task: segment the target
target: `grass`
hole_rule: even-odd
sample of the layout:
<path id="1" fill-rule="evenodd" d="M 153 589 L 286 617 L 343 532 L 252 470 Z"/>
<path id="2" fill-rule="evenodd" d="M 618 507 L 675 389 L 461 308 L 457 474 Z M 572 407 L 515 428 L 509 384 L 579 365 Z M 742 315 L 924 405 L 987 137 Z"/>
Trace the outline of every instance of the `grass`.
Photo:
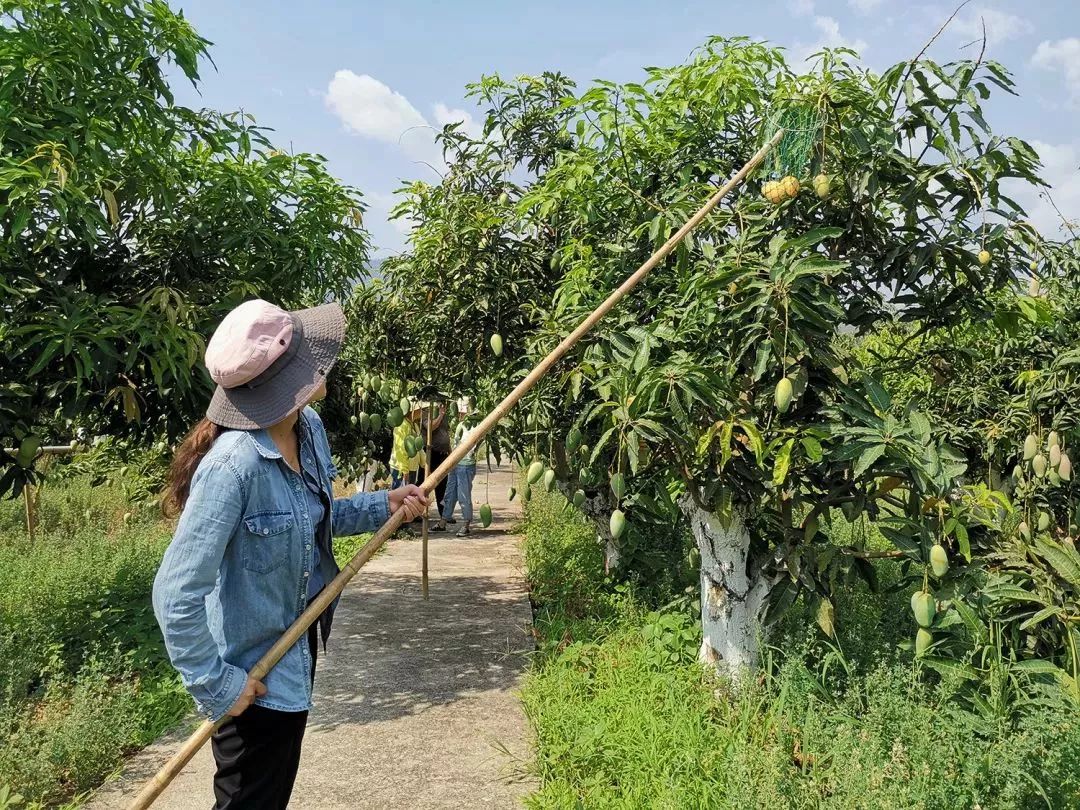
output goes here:
<path id="1" fill-rule="evenodd" d="M 0 750 L 0 786 L 8 785 L 28 801 L 56 805 L 93 788 L 121 763 L 124 755 L 149 743 L 190 709 L 190 700 L 168 663 L 149 599 L 153 578 L 169 538 L 169 527 L 159 521 L 155 508 L 129 503 L 118 486 L 91 487 L 85 478 L 47 485 L 41 495 L 37 538 L 30 544 L 22 529 L 22 501 L 0 501 L 0 735 L 5 741 Z"/>
<path id="2" fill-rule="evenodd" d="M 1080 721 L 1054 706 L 1027 706 L 1008 728 L 991 729 L 953 704 L 945 691 L 926 682 L 896 642 L 910 633 L 902 593 L 880 596 L 856 588 L 837 608 L 842 621 L 836 645 L 812 629 L 812 618 L 795 610 L 772 638 L 773 645 L 757 680 L 736 686 L 707 672 L 693 659 L 698 639 L 697 619 L 686 612 L 656 611 L 647 594 L 616 586 L 602 576 L 595 533 L 577 516 L 565 512 L 559 498 L 534 491 L 524 526 L 527 569 L 537 605 L 536 624 L 541 648 L 522 694 L 536 737 L 535 771 L 541 787 L 527 801 L 532 808 L 703 808 L 707 807 L 848 808 L 1066 808 L 1080 805 Z"/>

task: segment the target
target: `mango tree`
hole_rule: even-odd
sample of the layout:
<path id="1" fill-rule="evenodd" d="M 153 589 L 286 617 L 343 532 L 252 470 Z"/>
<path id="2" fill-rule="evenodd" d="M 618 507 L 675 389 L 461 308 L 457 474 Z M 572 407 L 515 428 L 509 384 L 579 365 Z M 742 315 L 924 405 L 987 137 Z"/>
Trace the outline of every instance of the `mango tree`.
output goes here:
<path id="1" fill-rule="evenodd" d="M 28 0 L 0 5 L 0 356 L 0 492 L 17 491 L 30 474 L 36 442 L 67 440 L 74 431 L 178 435 L 198 416 L 212 386 L 198 368 L 205 336 L 228 309 L 247 298 L 261 295 L 288 306 L 345 296 L 366 263 L 368 245 L 358 193 L 330 177 L 320 156 L 277 151 L 249 115 L 189 109 L 176 104 L 165 76 L 169 65 L 194 84 L 209 45 L 182 16 L 161 2 L 85 0 Z"/>
<path id="2" fill-rule="evenodd" d="M 932 553 L 968 557 L 972 536 L 998 524 L 1002 497 L 982 488 L 956 498 L 966 459 L 942 441 L 916 404 L 898 404 L 849 348 L 851 338 L 894 320 L 936 329 L 991 309 L 993 292 L 1009 284 L 1031 258 L 1032 235 L 1014 225 L 1023 212 L 1001 189 L 1006 177 L 1037 184 L 1038 157 L 1025 142 L 993 134 L 980 107 L 993 88 L 1013 92 L 1007 71 L 995 63 L 900 63 L 880 76 L 859 68 L 848 51 L 822 52 L 808 73 L 792 72 L 777 49 L 745 40 L 712 39 L 683 66 L 648 69 L 643 83 L 598 82 L 581 95 L 549 94 L 546 79 L 484 80 L 473 89 L 489 110 L 485 138 L 455 163 L 439 192 L 446 204 L 426 209 L 418 189 L 407 190 L 415 246 L 438 244 L 440 257 L 422 248 L 403 258 L 400 283 L 389 274 L 367 313 L 392 300 L 402 318 L 414 311 L 428 330 L 428 351 L 446 339 L 458 348 L 439 363 L 438 375 L 472 387 L 488 405 L 672 233 L 783 119 L 796 143 L 716 211 L 540 389 L 499 437 L 528 466 L 550 467 L 567 492 L 580 492 L 626 561 L 649 543 L 657 528 L 687 522 L 699 552 L 704 659 L 738 669 L 756 663 L 760 619 L 767 624 L 801 595 L 814 602 L 823 631 L 834 632 L 833 592 L 860 577 L 873 582 L 875 550 L 839 527 L 864 515 L 876 520 L 899 554 L 928 571 Z M 455 183 L 479 173 L 486 188 L 506 190 L 483 248 L 500 257 L 494 271 L 479 272 L 475 249 L 456 250 L 446 209 L 486 216 L 480 202 L 455 208 Z M 491 321 L 454 315 L 493 298 L 519 319 L 500 359 L 485 350 Z M 448 314 L 432 326 L 429 301 Z"/>

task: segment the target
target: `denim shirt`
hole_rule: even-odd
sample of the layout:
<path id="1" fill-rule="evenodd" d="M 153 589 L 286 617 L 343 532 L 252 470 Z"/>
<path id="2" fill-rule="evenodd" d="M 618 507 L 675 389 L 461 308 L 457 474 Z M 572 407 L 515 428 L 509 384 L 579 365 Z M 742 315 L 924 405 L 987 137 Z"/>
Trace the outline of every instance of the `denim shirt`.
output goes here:
<path id="1" fill-rule="evenodd" d="M 194 473 L 188 499 L 154 582 L 153 605 L 171 661 L 202 713 L 215 721 L 224 715 L 242 693 L 250 669 L 304 610 L 308 601 L 308 582 L 314 570 L 316 526 L 312 525 L 304 480 L 289 469 L 266 430 L 222 432 Z M 389 518 L 388 492 L 362 493 L 334 501 L 331 482 L 336 475 L 322 422 L 310 407 L 301 413 L 300 442 L 309 441 L 319 468 L 327 504 L 332 502 L 330 525 L 332 535 L 347 536 L 375 530 Z M 304 636 L 283 657 L 263 680 L 268 692 L 254 703 L 281 711 L 303 711 L 311 708 L 311 654 Z M 320 553 L 320 572 L 327 584 L 339 571 L 329 547 Z"/>

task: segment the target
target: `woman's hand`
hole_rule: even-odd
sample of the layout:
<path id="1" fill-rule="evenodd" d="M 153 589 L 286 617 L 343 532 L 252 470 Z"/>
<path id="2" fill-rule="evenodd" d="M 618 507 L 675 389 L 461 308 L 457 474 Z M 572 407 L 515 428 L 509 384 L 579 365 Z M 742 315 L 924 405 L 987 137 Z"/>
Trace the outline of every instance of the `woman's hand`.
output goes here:
<path id="1" fill-rule="evenodd" d="M 238 717 L 253 703 L 256 698 L 266 694 L 267 689 L 263 683 L 248 676 L 244 689 L 236 701 L 226 714 L 229 716 Z"/>
<path id="2" fill-rule="evenodd" d="M 413 485 L 406 485 L 389 491 L 389 508 L 392 515 L 401 509 L 405 510 L 404 523 L 413 520 L 423 515 L 428 507 L 428 499 L 420 487 Z"/>

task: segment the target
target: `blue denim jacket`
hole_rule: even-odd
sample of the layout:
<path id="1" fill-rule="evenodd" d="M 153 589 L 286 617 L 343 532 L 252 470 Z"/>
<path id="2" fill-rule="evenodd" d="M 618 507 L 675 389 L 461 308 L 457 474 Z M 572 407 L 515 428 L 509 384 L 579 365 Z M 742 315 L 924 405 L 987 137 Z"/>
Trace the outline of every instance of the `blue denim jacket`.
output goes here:
<path id="1" fill-rule="evenodd" d="M 188 499 L 154 582 L 153 605 L 170 658 L 201 712 L 214 720 L 224 715 L 241 694 L 249 670 L 308 605 L 307 582 L 314 570 L 313 528 L 301 478 L 290 471 L 266 430 L 223 432 L 196 469 Z M 375 530 L 390 517 L 386 491 L 333 500 L 331 480 L 336 476 L 323 426 L 315 411 L 306 408 L 301 415 L 301 442 L 310 443 L 323 475 L 324 490 L 334 505 L 330 516 L 332 535 L 347 536 Z M 254 701 L 261 706 L 286 711 L 302 711 L 311 708 L 311 656 L 305 637 L 290 649 L 264 680 L 268 693 Z M 332 555 L 323 552 L 321 563 L 326 583 L 338 572 Z"/>

